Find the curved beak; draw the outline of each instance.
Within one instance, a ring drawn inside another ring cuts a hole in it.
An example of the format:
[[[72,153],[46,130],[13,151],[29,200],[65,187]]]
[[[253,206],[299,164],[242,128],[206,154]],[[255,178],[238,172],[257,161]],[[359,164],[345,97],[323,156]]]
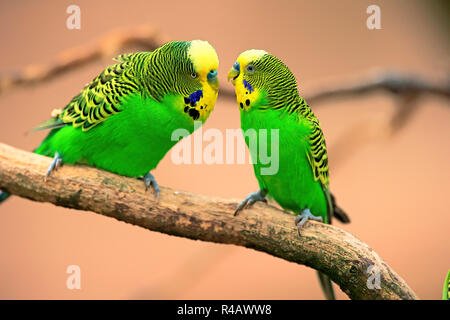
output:
[[[237,60],[233,65],[232,69],[229,71],[228,76],[228,81],[230,81],[231,79],[231,81],[234,86],[234,82],[239,75],[240,73],[240,64]]]
[[[228,81],[232,80],[231,81],[234,86],[234,82],[239,75],[240,73],[240,71],[239,71],[234,68],[232,68],[229,72],[227,78]]]

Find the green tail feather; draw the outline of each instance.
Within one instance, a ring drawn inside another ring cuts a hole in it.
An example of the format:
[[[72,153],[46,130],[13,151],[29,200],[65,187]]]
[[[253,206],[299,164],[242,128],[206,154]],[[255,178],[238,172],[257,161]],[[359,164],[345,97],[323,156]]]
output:
[[[348,215],[341,209],[337,206],[335,198],[327,188],[323,188],[324,193],[326,197],[327,203],[327,209],[328,207],[327,213],[328,223],[331,224],[332,222],[332,218],[335,217],[340,221],[344,223],[350,222]],[[332,283],[328,276],[318,271],[318,275],[320,284],[323,292],[327,300],[336,300],[334,291],[332,285]]]
[[[1,204],[11,196],[9,193],[4,192],[0,190],[0,204]]]
[[[331,192],[330,194],[331,202],[333,209],[333,217],[334,217],[338,220],[343,223],[350,223],[350,219],[346,212],[337,205],[336,200],[333,194]]]
[[[59,128],[66,126],[67,124],[62,122],[60,119],[59,119],[52,118],[48,120],[31,129],[31,132],[39,131],[43,130]]]
[[[319,279],[321,287],[324,293],[327,300],[336,300],[334,290],[332,286],[332,283],[328,276],[320,272],[317,272],[318,274]]]
[[[450,270],[449,270],[446,278],[444,283],[443,290],[443,295],[442,299],[445,300],[450,300]]]

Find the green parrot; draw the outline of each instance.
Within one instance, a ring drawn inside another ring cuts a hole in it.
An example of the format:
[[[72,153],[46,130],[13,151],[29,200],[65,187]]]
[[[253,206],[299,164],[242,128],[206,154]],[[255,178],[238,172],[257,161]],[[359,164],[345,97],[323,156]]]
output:
[[[443,290],[443,294],[442,299],[445,300],[450,300],[450,269],[447,274],[446,278],[444,282]]]
[[[93,80],[61,110],[54,110],[51,119],[39,125],[36,129],[52,129],[34,153],[54,157],[47,171],[47,176],[63,163],[73,164],[82,163],[122,175],[132,177],[143,177],[146,189],[152,186],[158,198],[159,188],[154,176],[150,173],[164,156],[177,143],[171,139],[174,130],[181,128],[193,133],[195,121],[205,122],[214,108],[217,98],[219,85],[217,77],[218,57],[214,48],[206,41],[194,40],[189,42],[183,41],[173,41],[165,44],[152,52],[141,52],[121,55],[115,59],[118,63],[108,67]],[[10,196],[4,191],[0,196],[0,202]]]
[[[238,207],[234,214],[258,201],[266,201],[266,197],[273,199],[284,209],[296,215],[295,223],[301,236],[301,227],[310,219],[330,223],[333,215],[345,224],[350,221],[347,215],[337,205],[329,189],[328,157],[323,133],[318,120],[308,105],[298,92],[295,77],[284,63],[274,56],[263,50],[247,50],[240,55],[227,76],[233,83],[240,111],[241,126],[253,163],[254,171],[260,190],[250,194]],[[268,165],[258,157],[258,150],[265,142],[268,154],[276,151],[271,144],[260,139],[254,145],[249,136],[245,133],[251,130],[257,131],[266,130],[267,142],[278,138],[278,170],[269,174],[263,174]],[[319,272],[319,278],[327,299],[335,299],[331,282],[327,276]]]

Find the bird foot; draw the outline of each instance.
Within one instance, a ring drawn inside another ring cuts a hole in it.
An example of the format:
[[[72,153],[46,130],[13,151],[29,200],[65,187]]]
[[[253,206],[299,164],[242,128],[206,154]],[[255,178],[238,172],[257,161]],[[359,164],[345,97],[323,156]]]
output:
[[[320,216],[315,216],[310,212],[311,211],[307,208],[303,210],[301,214],[296,216],[295,220],[295,224],[297,227],[299,236],[301,236],[301,230],[304,224],[309,220],[313,220],[323,222],[323,218]]]
[[[51,173],[51,172],[55,171],[60,167],[62,166],[62,157],[58,154],[60,153],[56,152],[52,161],[47,170],[46,175],[44,179],[45,182],[47,179]]]
[[[235,209],[234,216],[235,216],[243,209],[251,207],[255,202],[260,201],[268,203],[265,197],[266,193],[261,190],[257,191],[249,194],[239,205],[236,210]]]
[[[159,197],[160,190],[159,186],[156,181],[156,180],[153,175],[149,172],[143,178],[145,184],[146,190],[147,191],[150,186],[152,186],[154,190],[156,199],[160,198]]]

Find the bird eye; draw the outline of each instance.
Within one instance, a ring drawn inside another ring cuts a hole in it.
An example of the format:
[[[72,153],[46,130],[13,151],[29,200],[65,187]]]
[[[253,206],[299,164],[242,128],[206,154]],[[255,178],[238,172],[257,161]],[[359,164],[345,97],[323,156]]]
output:
[[[196,79],[198,75],[196,74],[198,73],[193,72],[190,74],[191,78],[195,79],[195,77]]]
[[[247,72],[252,73],[256,70],[255,69],[253,65],[248,65],[246,68]]]

